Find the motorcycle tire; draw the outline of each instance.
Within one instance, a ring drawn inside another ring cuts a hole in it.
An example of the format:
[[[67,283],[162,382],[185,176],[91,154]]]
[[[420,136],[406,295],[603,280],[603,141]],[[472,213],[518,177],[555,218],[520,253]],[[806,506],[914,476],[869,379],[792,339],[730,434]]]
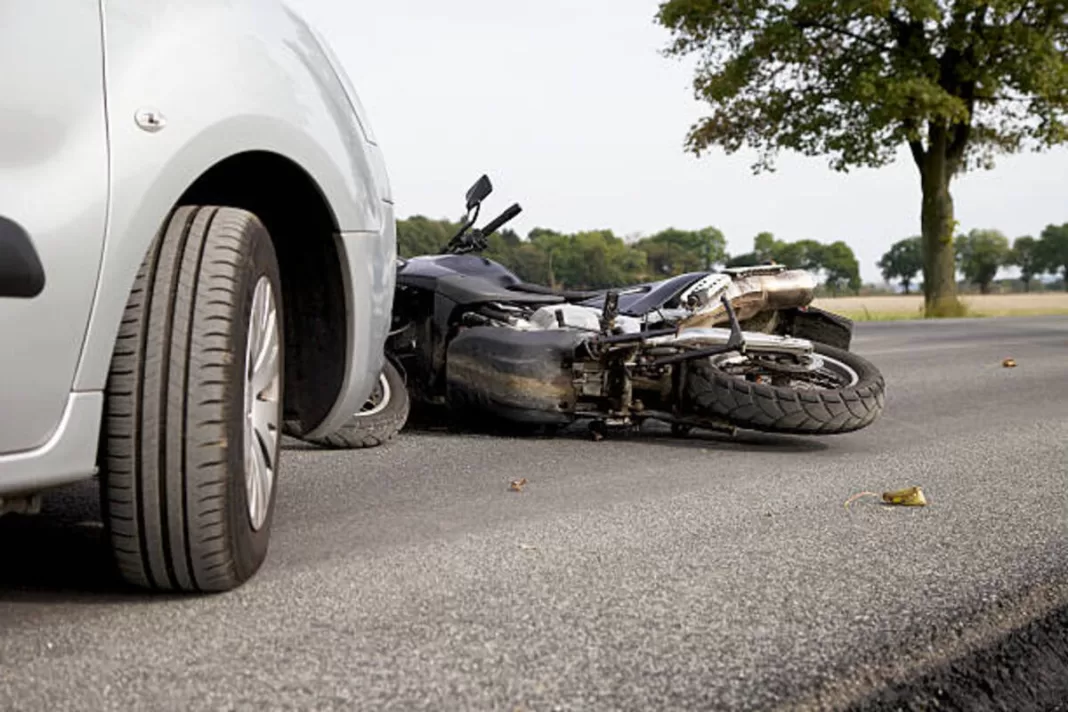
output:
[[[856,376],[848,386],[837,388],[798,388],[751,381],[722,369],[712,358],[688,362],[683,387],[683,409],[695,416],[726,420],[739,428],[775,433],[815,435],[848,433],[861,429],[873,423],[883,410],[885,402],[885,381],[878,369],[859,355],[814,341],[814,351],[836,367],[843,367]]]
[[[403,429],[410,412],[410,398],[403,378],[397,368],[387,359],[372,396],[362,410],[357,413],[342,427],[330,435],[306,440],[318,445],[334,449],[364,449],[379,446],[389,441]]]

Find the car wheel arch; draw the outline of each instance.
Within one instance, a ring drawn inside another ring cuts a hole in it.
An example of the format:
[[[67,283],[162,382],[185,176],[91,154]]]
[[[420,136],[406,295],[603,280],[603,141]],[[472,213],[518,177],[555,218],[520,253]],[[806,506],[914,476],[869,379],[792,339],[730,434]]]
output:
[[[257,216],[270,234],[281,268],[286,342],[286,391],[284,395],[284,421],[297,424],[302,431],[310,430],[325,417],[337,399],[344,382],[347,360],[348,308],[341,256],[337,244],[339,232],[337,217],[320,186],[311,175],[291,159],[271,151],[247,151],[227,157],[213,165],[186,189],[175,205],[223,205],[245,209]]]

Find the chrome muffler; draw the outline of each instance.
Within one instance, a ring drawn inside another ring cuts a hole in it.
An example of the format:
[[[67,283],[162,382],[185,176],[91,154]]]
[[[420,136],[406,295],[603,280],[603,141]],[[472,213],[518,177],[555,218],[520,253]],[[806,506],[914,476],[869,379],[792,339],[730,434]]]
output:
[[[645,345],[654,347],[658,346],[681,347],[696,349],[727,346],[732,334],[730,328],[704,327],[697,327],[684,330],[675,335],[668,335],[651,338],[645,341]],[[757,332],[744,332],[745,351],[750,352],[758,352],[782,354],[787,353],[797,356],[805,356],[812,353],[813,347],[812,342],[808,340]]]
[[[735,271],[734,273],[714,273],[700,280],[680,295],[681,302],[691,310],[691,314],[680,321],[679,329],[709,328],[728,323],[729,317],[722,301],[723,296],[727,297],[739,321],[745,321],[763,312],[807,306],[813,299],[817,284],[814,276],[806,270],[789,270],[763,267]]]

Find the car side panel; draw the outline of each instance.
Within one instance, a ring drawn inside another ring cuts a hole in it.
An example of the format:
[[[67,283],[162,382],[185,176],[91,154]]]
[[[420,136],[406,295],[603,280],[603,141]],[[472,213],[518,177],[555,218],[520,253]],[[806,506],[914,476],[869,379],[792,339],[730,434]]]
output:
[[[383,231],[370,240],[367,234],[345,233],[339,236],[338,245],[349,267],[345,275],[345,286],[351,311],[350,322],[360,325],[360,337],[350,340],[347,349],[349,369],[342,387],[342,395],[321,423],[307,433],[307,437],[322,437],[332,433],[347,422],[364,404],[385,361],[384,346],[391,324],[391,314],[396,278],[395,260],[391,256],[387,261],[381,258],[383,252],[395,254],[396,236],[392,205],[387,205],[387,220]]]
[[[43,272],[43,281],[21,282],[33,289],[11,289],[0,295],[0,453],[24,452],[45,445],[64,417],[85,335],[98,274],[106,225],[108,197],[108,158],[100,14],[97,2],[43,2],[0,2],[0,105],[0,214],[4,219],[4,236],[23,264],[18,270]]]
[[[152,240],[181,194],[208,168],[227,157],[247,151],[273,151],[297,163],[314,179],[333,209],[344,253],[375,264],[348,267],[365,282],[347,291],[350,299],[365,298],[372,286],[365,278],[384,273],[395,253],[388,181],[378,150],[369,143],[341,83],[311,29],[283,4],[256,0],[153,0],[105,0],[106,55],[114,173],[111,227],[106,244],[100,284],[86,348],[75,385],[82,390],[104,387],[114,339],[134,275]],[[365,342],[389,323],[392,293],[386,298],[350,308],[349,389],[339,400],[364,402],[378,374],[362,375],[358,356],[367,349]],[[137,127],[134,115],[145,108],[159,113],[165,125],[154,132]]]

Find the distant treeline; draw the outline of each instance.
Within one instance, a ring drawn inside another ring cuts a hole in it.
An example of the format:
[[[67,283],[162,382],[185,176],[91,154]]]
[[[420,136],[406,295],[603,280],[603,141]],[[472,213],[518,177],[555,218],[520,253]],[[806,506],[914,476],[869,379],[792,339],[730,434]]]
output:
[[[607,229],[566,234],[538,227],[523,238],[508,228],[492,235],[485,256],[506,266],[526,281],[558,288],[592,289],[622,286],[720,266],[743,266],[771,262],[818,273],[824,294],[858,293],[862,287],[859,264],[852,249],[843,240],[825,244],[811,239],[788,242],[778,240],[769,232],[761,232],[754,238],[752,251],[734,256],[727,254],[724,233],[713,227],[692,231],[671,228],[637,240],[625,240]],[[955,239],[957,268],[966,283],[975,284],[983,294],[989,291],[1000,268],[1018,266],[1025,291],[1029,290],[1034,279],[1045,274],[1068,276],[1068,223],[1060,226],[1048,225],[1037,239],[1026,235],[1011,242],[998,230],[974,230]],[[405,257],[439,253],[460,227],[459,223],[417,215],[397,222],[399,253]],[[920,236],[895,242],[876,264],[888,282],[899,282],[907,293],[914,287],[923,265]]]
[[[1034,278],[1047,274],[1061,277],[1064,289],[1068,289],[1068,223],[1058,226],[1048,224],[1037,239],[1031,236],[1020,236],[1012,242],[1000,231],[988,229],[977,229],[956,237],[954,245],[958,271],[966,282],[978,286],[980,293],[988,293],[999,270],[1004,267],[1018,267],[1025,292],[1030,290]],[[907,294],[923,268],[923,254],[921,238],[917,236],[896,242],[877,264],[887,281],[898,280]]]
[[[770,261],[816,272],[828,292],[857,291],[860,287],[859,265],[851,248],[842,241],[826,244],[810,240],[788,243],[776,240],[770,233],[761,233],[755,238],[753,251],[733,257],[727,254],[725,237],[719,229],[710,227],[690,232],[671,228],[641,239],[626,241],[607,229],[566,234],[543,228],[534,228],[524,239],[512,230],[505,229],[491,236],[484,256],[502,263],[526,281],[558,288],[591,289],[623,286],[721,266],[742,266]],[[416,216],[397,222],[399,253],[405,257],[438,253],[461,226],[457,223]]]

